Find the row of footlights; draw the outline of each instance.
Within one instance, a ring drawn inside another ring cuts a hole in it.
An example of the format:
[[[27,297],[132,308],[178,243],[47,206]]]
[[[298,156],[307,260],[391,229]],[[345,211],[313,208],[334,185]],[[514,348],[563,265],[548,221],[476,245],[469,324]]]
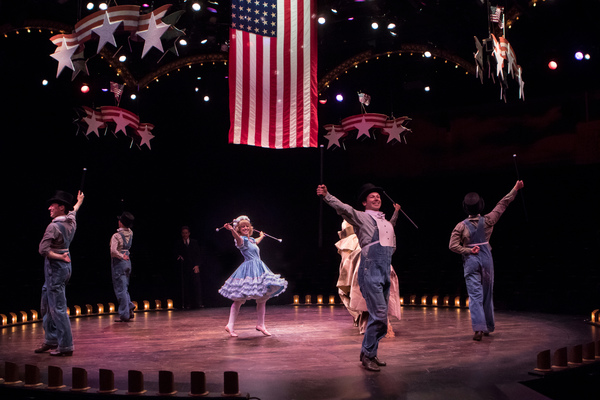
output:
[[[148,393],[144,388],[144,377],[142,371],[128,370],[128,387],[126,393],[114,387],[114,371],[107,369],[99,369],[99,388],[95,390],[88,386],[88,375],[84,368],[72,367],[72,384],[70,388],[63,384],[63,372],[61,368],[56,366],[48,366],[48,384],[41,382],[39,369],[36,365],[26,364],[24,370],[24,380],[21,380],[19,368],[16,363],[5,361],[5,378],[0,378],[0,382],[2,386],[20,389],[64,391],[109,394],[142,395]],[[215,397],[221,399],[234,398],[249,398],[249,394],[240,394],[238,373],[234,371],[224,371],[223,393],[214,393]],[[201,371],[191,371],[190,376],[190,392],[185,396],[200,396],[204,398],[213,398],[206,388],[206,374]],[[161,396],[173,396],[178,394],[175,388],[174,374],[170,371],[158,371],[158,385],[159,389],[156,395]]]

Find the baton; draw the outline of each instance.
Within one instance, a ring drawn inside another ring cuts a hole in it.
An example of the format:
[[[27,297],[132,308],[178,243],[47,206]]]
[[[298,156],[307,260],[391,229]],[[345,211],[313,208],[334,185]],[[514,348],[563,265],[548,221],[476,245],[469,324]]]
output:
[[[418,228],[418,227],[413,220],[409,217],[408,216],[401,208],[400,210],[403,214],[413,225],[417,230]],[[384,190],[383,193],[393,204],[397,204],[396,203]]]
[[[83,192],[85,177],[87,169],[88,168],[83,168],[83,170],[80,185],[80,191]]]
[[[282,240],[281,238],[277,238],[266,233],[261,231],[257,231],[260,232],[262,232],[263,235],[267,237],[271,238],[280,242],[281,244]]]

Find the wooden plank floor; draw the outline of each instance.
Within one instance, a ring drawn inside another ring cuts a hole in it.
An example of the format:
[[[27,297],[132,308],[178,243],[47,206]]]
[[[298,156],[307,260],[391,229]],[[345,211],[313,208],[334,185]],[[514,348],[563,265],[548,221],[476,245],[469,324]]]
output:
[[[190,371],[204,371],[211,395],[223,392],[223,371],[238,371],[240,392],[262,400],[311,399],[547,399],[519,382],[540,378],[531,375],[539,352],[600,340],[599,329],[584,322],[584,317],[510,312],[497,312],[497,331],[480,342],[473,342],[468,309],[403,307],[403,320],[392,322],[396,336],[382,340],[378,356],[389,364],[378,373],[364,371],[358,360],[362,338],[343,306],[267,306],[267,326],[273,335],[267,338],[255,330],[255,303],[247,303],[242,308],[236,327],[239,338],[230,338],[224,330],[229,308],[210,308],[188,311],[154,311],[137,313],[134,323],[118,323],[113,315],[83,317],[72,320],[75,348],[74,357],[58,358],[32,352],[43,340],[42,324],[38,323],[0,329],[0,371],[4,377],[4,361],[18,363],[22,376],[25,363],[40,367],[42,382],[47,383],[47,366],[60,366],[63,370],[65,384],[70,387],[72,366],[87,369],[90,393],[98,391],[98,369],[112,369],[115,375],[115,386],[120,394],[127,392],[127,370],[138,370],[144,372],[144,385],[150,395],[158,392],[158,370],[172,371],[175,376],[177,396],[187,396],[190,390]]]

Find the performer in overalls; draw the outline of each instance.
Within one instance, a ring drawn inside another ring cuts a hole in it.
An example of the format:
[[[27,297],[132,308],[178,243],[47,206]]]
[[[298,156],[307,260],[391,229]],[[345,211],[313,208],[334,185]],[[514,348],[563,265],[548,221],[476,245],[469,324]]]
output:
[[[359,211],[339,200],[329,193],[325,185],[317,185],[317,195],[323,196],[324,201],[349,223],[353,226],[354,230],[358,237],[361,248],[361,257],[358,274],[358,279],[361,293],[366,301],[369,317],[362,344],[360,360],[366,369],[372,371],[380,371],[380,367],[387,365],[377,357],[378,343],[386,335],[388,327],[388,306],[390,287],[391,258],[396,246],[394,227],[400,208],[400,204],[394,204],[395,210],[392,217],[389,221],[385,219],[384,213],[379,211],[383,189],[370,184],[364,184],[361,189],[358,201],[364,207],[366,211]]]
[[[67,313],[67,305],[65,288],[72,271],[69,247],[73,239],[76,229],[76,214],[84,199],[83,193],[79,191],[77,197],[77,202],[73,206],[73,195],[63,191],[58,191],[48,200],[50,215],[52,221],[47,227],[39,246],[39,252],[44,258],[44,271],[45,281],[42,288],[41,305],[40,311],[43,318],[43,326],[45,334],[44,342],[39,348],[35,349],[35,353],[41,353],[51,350],[50,355],[55,356],[72,356],[74,348],[70,319]]]
[[[134,220],[134,216],[128,212],[123,212],[118,219],[118,231],[111,236],[110,246],[112,278],[114,291],[118,301],[118,307],[119,321],[128,322],[134,318],[134,313],[135,305],[131,302],[128,290],[131,272],[131,261],[129,255],[129,251],[131,247],[133,233],[131,229]]]
[[[508,194],[496,205],[492,211],[482,217],[480,213],[484,207],[484,201],[476,192],[467,193],[463,202],[463,209],[469,215],[466,219],[458,223],[452,232],[449,244],[449,250],[461,254],[463,258],[464,276],[469,297],[469,304],[472,326],[474,333],[473,340],[481,341],[483,336],[487,336],[495,330],[493,299],[494,268],[489,241],[495,225],[509,204],[514,200],[518,191],[524,186],[523,181],[519,180]]]

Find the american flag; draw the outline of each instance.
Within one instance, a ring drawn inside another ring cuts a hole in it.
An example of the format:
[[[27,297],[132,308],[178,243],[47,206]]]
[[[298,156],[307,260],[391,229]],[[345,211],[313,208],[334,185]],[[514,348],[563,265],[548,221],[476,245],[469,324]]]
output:
[[[502,14],[504,10],[504,8],[502,7],[491,6],[490,17],[491,21],[496,23],[501,22]]]
[[[316,78],[317,60],[316,28],[313,16],[315,12],[315,0],[232,0],[232,24],[230,29],[229,84],[231,126],[229,134],[229,143],[251,145],[269,148],[317,147],[318,137],[317,108],[317,82]]]
[[[119,84],[111,81],[110,84],[110,90],[113,94],[114,92],[115,99],[118,105],[120,103],[120,99],[123,92],[124,85],[123,84]]]

